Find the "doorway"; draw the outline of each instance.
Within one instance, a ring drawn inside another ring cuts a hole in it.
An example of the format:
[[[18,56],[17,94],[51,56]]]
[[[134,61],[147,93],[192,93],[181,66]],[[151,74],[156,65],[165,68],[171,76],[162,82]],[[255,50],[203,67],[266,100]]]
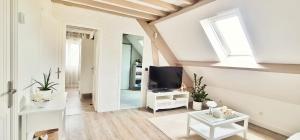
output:
[[[94,90],[95,86],[94,82],[95,82],[94,76],[95,58],[96,47],[95,38],[96,30],[94,29],[87,28],[67,25],[66,36],[66,51],[65,57],[66,55],[65,62],[65,87],[68,94],[68,99],[71,105],[67,107],[66,114],[69,115],[80,114],[82,110],[81,107],[84,101],[90,100],[90,105],[93,105],[93,99],[95,96]]]
[[[136,108],[141,107],[142,103],[141,89],[142,81],[143,52],[144,44],[144,38],[141,36],[132,35],[128,34],[123,34],[122,49],[122,55],[121,78],[120,99],[120,109],[125,109]]]

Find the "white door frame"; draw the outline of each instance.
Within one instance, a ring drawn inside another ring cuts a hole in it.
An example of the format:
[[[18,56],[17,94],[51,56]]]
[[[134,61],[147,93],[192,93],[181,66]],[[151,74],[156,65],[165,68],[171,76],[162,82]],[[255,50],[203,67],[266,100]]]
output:
[[[96,84],[93,85],[94,90],[95,94],[94,94],[95,96],[93,100],[95,99],[95,102],[93,102],[93,105],[96,112],[100,112],[100,110],[98,106],[99,104],[99,83],[100,85],[99,76],[99,63],[100,47],[98,42],[101,41],[101,34],[100,36],[96,36],[99,35],[101,33],[99,28],[95,27],[92,27],[84,25],[69,23],[63,23],[61,29],[62,27],[62,44],[60,56],[60,62],[62,66],[63,79],[65,80],[65,75],[66,59],[65,61],[66,55],[66,36],[67,26],[73,26],[87,28],[95,29],[96,31],[96,33],[94,43],[95,56],[96,60],[94,66],[94,78]],[[64,81],[64,85],[65,87],[65,83]],[[63,87],[64,89],[66,88],[64,87]]]
[[[7,1],[1,1],[0,6],[0,17],[1,15],[0,24],[1,28],[0,39],[1,40],[0,45],[1,45],[0,52],[1,70],[0,72],[1,76],[0,82],[1,86],[0,93],[0,139],[11,139],[12,116],[11,114],[12,110],[9,106],[10,102],[11,93],[9,93],[8,82],[11,81],[10,59],[11,55],[11,38],[10,40],[11,34],[11,24],[10,26],[11,20],[11,2]]]
[[[10,74],[10,78],[13,83],[13,88],[16,89],[17,89],[18,77],[17,73],[18,73],[18,28],[18,0],[10,0],[10,46],[11,44],[10,51],[10,68],[11,72]],[[19,140],[19,118],[18,114],[19,110],[19,100],[18,96],[19,92],[18,92],[13,95],[13,102],[11,110],[11,140]]]

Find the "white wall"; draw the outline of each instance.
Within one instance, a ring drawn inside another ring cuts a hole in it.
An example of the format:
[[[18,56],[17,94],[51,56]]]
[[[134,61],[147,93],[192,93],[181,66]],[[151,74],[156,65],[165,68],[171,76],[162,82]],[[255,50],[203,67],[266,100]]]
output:
[[[82,9],[55,4],[53,11],[56,18],[64,24],[67,24],[85,27],[97,29],[98,31],[97,37],[99,38],[97,45],[99,48],[99,70],[99,74],[97,78],[99,78],[98,88],[99,96],[98,95],[99,102],[97,111],[110,111],[119,109],[120,102],[120,98],[119,91],[120,93],[121,61],[122,39],[122,33],[144,36],[145,40],[144,56],[143,63],[144,67],[149,66],[152,62],[152,58],[150,45],[150,41],[149,39],[135,19],[126,18],[99,12]],[[145,87],[142,90],[143,96],[145,93]]]
[[[40,7],[40,3],[38,2],[33,2],[36,0],[33,0],[29,1],[19,1],[19,7],[18,5],[19,11],[20,11],[25,14],[25,24],[19,24],[18,29],[18,45],[19,43],[18,50],[18,81],[19,79],[18,86],[18,90],[20,94],[23,94],[23,88],[30,84],[31,80],[32,77],[36,77],[39,72],[38,62],[39,52],[39,46],[40,42],[39,41],[41,21],[40,12],[41,12]]]
[[[220,12],[235,8],[239,8],[251,40],[255,59],[259,62],[270,63],[289,63],[300,64],[300,40],[298,39],[300,35],[300,17],[298,14],[300,11],[298,7],[300,1],[296,0],[279,1],[267,0],[216,0],[216,1],[183,14],[157,24],[156,26],[171,49],[179,60],[206,61],[212,61],[218,59],[199,22],[202,19],[213,16]],[[190,75],[194,72],[204,76],[205,80],[209,86],[208,91],[210,96],[217,100],[221,100],[226,105],[250,115],[252,122],[261,126],[286,135],[300,131],[300,123],[298,118],[300,113],[300,75],[292,74],[277,73],[259,72],[243,70],[191,67],[185,67]]]
[[[59,23],[55,20],[51,14],[51,3],[45,0],[45,1],[28,0],[26,1],[19,1],[18,6],[19,12],[23,13],[25,18],[25,24],[18,24],[18,90],[20,95],[28,95],[31,89],[24,90],[32,81],[32,79],[41,80],[42,78],[42,74],[48,72],[51,67],[53,76],[51,77],[54,81],[58,82],[57,77],[54,73],[59,64],[59,41],[61,36],[59,36]]]
[[[21,109],[27,98],[27,103],[30,103],[28,99],[29,98],[29,94],[34,88],[24,90],[25,86],[26,87],[33,81],[31,79],[42,80],[42,76],[43,72],[47,72],[51,66],[53,69],[53,74],[59,63],[59,46],[58,44],[61,37],[59,33],[60,28],[58,28],[59,22],[55,20],[51,14],[51,5],[50,1],[46,0],[18,0],[18,12],[23,13],[25,18],[24,24],[18,24],[18,38],[17,71],[17,87],[17,91],[18,99],[20,100],[18,109]],[[51,78],[57,82],[59,82],[54,74]],[[62,89],[61,87],[56,89]],[[18,130],[15,130],[17,134]]]

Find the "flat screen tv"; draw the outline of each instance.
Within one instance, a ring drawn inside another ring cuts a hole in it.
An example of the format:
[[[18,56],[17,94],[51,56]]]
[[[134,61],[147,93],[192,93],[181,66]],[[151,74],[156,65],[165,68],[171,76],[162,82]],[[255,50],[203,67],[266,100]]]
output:
[[[149,80],[148,89],[153,90],[151,91],[158,92],[169,91],[180,88],[182,83],[182,67],[174,67],[170,66],[166,67],[162,67],[150,66],[149,73]]]

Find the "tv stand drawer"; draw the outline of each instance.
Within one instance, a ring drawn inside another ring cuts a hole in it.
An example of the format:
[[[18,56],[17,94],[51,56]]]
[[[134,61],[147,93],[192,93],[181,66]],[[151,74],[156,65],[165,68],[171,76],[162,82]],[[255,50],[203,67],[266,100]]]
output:
[[[166,92],[154,93],[150,91],[147,92],[147,107],[148,107],[152,108],[154,112],[160,109],[171,109],[180,107],[184,107],[184,106],[188,108],[189,97],[189,93],[187,92],[183,92],[176,90],[171,92]]]

